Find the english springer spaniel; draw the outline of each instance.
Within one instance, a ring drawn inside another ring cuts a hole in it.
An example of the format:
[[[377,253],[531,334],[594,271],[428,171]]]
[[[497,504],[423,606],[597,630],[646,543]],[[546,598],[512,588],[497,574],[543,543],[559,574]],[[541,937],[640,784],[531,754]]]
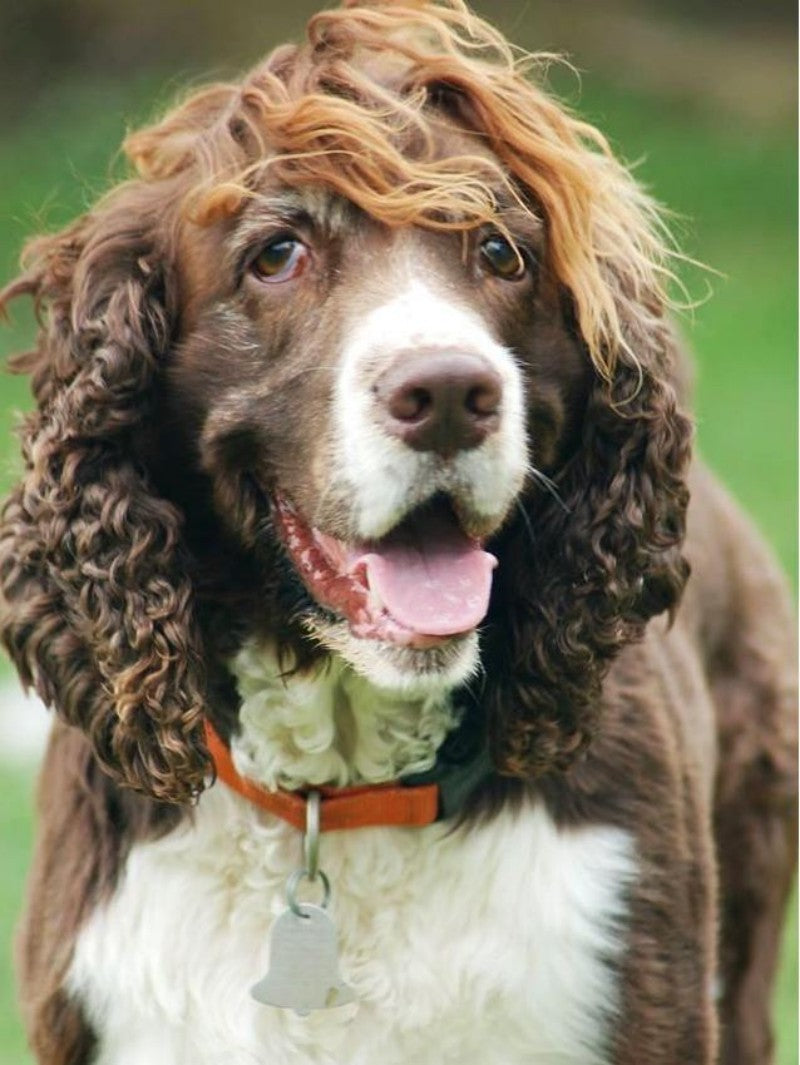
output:
[[[31,295],[42,319],[36,350],[16,357],[37,398],[21,432],[26,471],[5,507],[0,534],[3,639],[22,676],[58,714],[41,778],[39,834],[19,952],[21,995],[31,1043],[42,1065],[763,1065],[770,1060],[769,990],[793,863],[793,637],[785,584],[761,541],[712,477],[689,459],[692,433],[668,308],[669,257],[658,212],[595,129],[569,114],[528,75],[532,64],[459,0],[351,0],[312,19],[305,44],[280,47],[240,83],[208,86],[125,143],[135,173],[60,234],[35,239],[3,300]]]

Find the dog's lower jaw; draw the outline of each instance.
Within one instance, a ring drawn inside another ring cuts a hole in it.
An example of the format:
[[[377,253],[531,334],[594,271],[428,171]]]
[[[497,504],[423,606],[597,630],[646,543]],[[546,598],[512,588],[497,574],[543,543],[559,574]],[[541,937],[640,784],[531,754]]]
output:
[[[341,657],[358,674],[380,691],[412,699],[443,697],[456,688],[470,681],[480,670],[479,634],[476,630],[444,640],[438,644],[424,649],[361,638],[353,634],[346,622],[324,622],[314,619],[308,625],[311,636],[329,651]]]

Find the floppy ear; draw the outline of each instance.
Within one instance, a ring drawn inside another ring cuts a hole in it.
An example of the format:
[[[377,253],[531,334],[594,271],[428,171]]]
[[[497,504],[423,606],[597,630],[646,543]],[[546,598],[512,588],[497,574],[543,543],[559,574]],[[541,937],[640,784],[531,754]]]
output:
[[[43,700],[88,734],[99,762],[116,780],[165,801],[188,801],[202,789],[209,762],[203,739],[203,682],[198,632],[193,619],[192,591],[182,556],[180,512],[153,491],[140,453],[152,413],[153,386],[174,331],[168,248],[158,242],[167,239],[162,190],[133,181],[59,235],[35,241],[28,250],[28,270],[0,296],[0,304],[25,293],[34,297],[41,324],[36,350],[15,358],[13,369],[31,372],[37,409],[25,419],[21,435],[26,472],[3,509],[0,531],[1,636],[26,685],[34,685]]]
[[[689,572],[681,552],[688,495],[685,479],[692,433],[691,424],[678,408],[673,369],[674,344],[666,323],[623,299],[619,301],[631,354],[621,353],[611,381],[596,376],[588,400],[578,446],[557,479],[560,501],[539,494],[526,500],[527,522],[515,520],[503,538],[488,646],[499,683],[488,690],[490,738],[497,767],[511,776],[535,776],[567,765],[590,738],[599,708],[601,682],[613,658],[625,644],[642,636],[647,619],[676,605]]]

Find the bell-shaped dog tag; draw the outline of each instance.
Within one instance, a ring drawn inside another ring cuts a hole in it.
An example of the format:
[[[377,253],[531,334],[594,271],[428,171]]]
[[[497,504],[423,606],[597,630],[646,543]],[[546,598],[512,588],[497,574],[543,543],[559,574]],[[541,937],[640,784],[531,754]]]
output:
[[[355,1000],[355,993],[342,979],[339,971],[338,950],[335,926],[324,908],[303,902],[279,915],[272,932],[269,970],[266,976],[252,988],[251,993],[256,1000],[264,1004],[291,1009],[302,1016],[314,1010],[337,1007]]]

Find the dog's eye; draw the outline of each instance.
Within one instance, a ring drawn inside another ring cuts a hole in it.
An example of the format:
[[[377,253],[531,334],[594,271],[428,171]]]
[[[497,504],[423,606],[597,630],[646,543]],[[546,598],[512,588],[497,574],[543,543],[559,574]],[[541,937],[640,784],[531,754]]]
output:
[[[489,272],[504,280],[520,280],[527,272],[527,263],[523,255],[514,244],[500,234],[493,234],[482,241],[480,245],[480,255],[483,268]]]
[[[251,270],[258,279],[268,282],[281,282],[290,280],[300,275],[308,264],[310,254],[306,245],[296,238],[282,236],[267,244],[252,261]]]

